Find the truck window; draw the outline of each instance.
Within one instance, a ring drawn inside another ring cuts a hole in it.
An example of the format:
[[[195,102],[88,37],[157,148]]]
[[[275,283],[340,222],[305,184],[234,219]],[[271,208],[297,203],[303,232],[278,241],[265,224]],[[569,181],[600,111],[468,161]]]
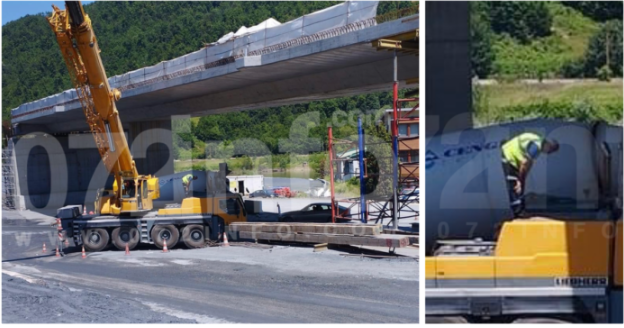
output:
[[[240,204],[236,201],[238,200],[234,199],[230,198],[231,199],[223,200],[219,200],[219,208],[223,211],[228,214],[234,215],[238,215],[240,212]]]

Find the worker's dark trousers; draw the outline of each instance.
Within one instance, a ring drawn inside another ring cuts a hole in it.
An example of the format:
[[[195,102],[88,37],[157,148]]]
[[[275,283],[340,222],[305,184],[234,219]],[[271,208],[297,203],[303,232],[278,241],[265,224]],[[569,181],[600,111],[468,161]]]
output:
[[[523,195],[524,191],[524,185],[520,194],[516,193],[514,188],[517,180],[519,179],[519,174],[518,170],[503,159],[502,164],[507,184],[510,203],[514,215],[518,215],[523,212],[525,207]]]

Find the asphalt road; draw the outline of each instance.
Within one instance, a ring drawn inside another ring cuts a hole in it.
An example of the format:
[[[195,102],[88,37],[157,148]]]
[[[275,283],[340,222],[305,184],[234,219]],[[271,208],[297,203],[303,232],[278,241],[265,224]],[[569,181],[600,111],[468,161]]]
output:
[[[178,322],[216,323],[223,322],[248,323],[388,323],[418,323],[418,262],[414,259],[365,259],[343,256],[337,251],[313,253],[311,248],[278,246],[271,248],[256,246],[245,247],[233,246],[227,248],[215,247],[193,250],[177,248],[166,254],[149,247],[133,251],[128,257],[118,250],[90,254],[84,260],[76,250],[60,258],[54,257],[51,243],[55,236],[50,227],[28,220],[12,220],[5,217],[3,221],[2,238],[3,273],[2,278],[2,323],[40,323],[127,322],[131,323]],[[48,246],[48,253],[41,254],[44,241]]]

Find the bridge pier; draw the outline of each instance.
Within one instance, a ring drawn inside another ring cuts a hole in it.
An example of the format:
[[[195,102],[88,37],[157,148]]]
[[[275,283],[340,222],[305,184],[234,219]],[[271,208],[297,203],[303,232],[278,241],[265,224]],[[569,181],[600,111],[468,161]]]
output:
[[[466,2],[431,1],[426,3],[426,106],[427,110],[426,123],[426,137],[467,129],[473,126],[472,90],[470,54],[470,4]]]

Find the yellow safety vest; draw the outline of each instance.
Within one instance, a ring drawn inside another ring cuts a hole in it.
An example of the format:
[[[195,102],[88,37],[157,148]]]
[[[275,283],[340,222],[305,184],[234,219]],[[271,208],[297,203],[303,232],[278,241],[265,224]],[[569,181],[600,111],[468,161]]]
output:
[[[184,185],[189,184],[193,177],[193,175],[189,174],[187,175],[186,175],[182,178]]]
[[[519,169],[521,163],[529,158],[527,151],[528,143],[534,142],[538,146],[538,150],[541,151],[544,138],[534,133],[527,132],[519,135],[506,142],[502,147],[503,157],[509,164],[517,169]]]

